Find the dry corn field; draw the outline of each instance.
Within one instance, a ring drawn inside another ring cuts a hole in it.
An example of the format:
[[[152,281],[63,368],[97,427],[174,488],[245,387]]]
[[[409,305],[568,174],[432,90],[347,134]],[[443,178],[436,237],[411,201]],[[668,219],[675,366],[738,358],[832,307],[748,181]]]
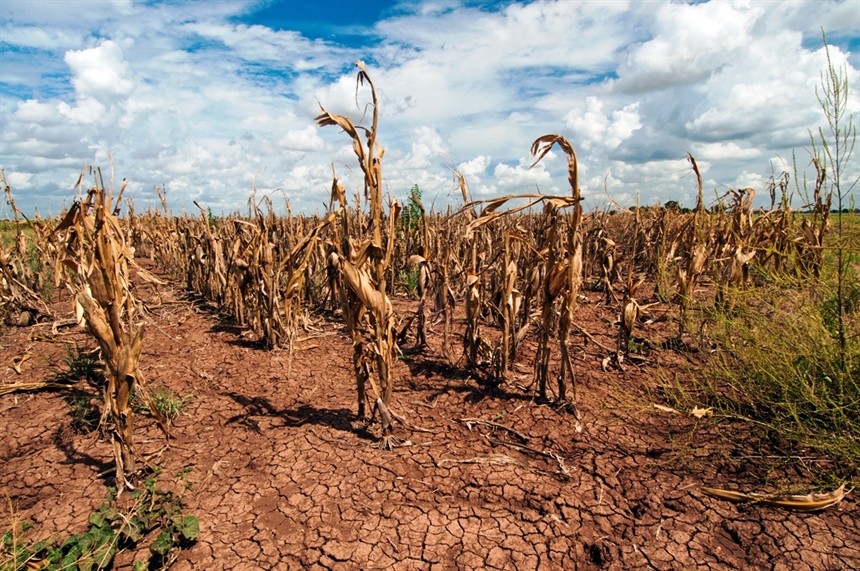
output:
[[[767,438],[692,392],[693,407],[666,400],[674,385],[702,370],[723,347],[711,335],[714,312],[792,311],[791,295],[782,296],[783,307],[754,308],[743,294],[770,283],[818,279],[826,263],[825,235],[832,230],[831,205],[817,187],[807,213],[791,209],[788,175],[771,180],[769,208],[753,210],[754,189],[730,190],[716,206],[704,204],[696,158],[688,156],[699,199],[691,212],[655,207],[584,213],[574,144],[555,134],[537,138],[531,150],[536,163],[554,148],[567,156],[569,194],[525,194],[473,201],[465,178],[453,169],[463,202],[444,212],[430,212],[415,194],[403,205],[386,199],[373,84],[362,66],[358,79],[372,87],[374,116],[368,129],[323,110],[317,121],[351,136],[363,181],[353,197],[334,171],[328,208],[323,216],[279,215],[269,199],[252,197],[245,213],[214,217],[200,204],[198,212],[173,213],[164,199],[161,208],[140,212],[100,170],[82,172],[75,205],[58,219],[25,220],[3,180],[16,219],[2,248],[3,368],[0,378],[0,481],[5,512],[2,569],[48,569],[48,555],[33,548],[23,563],[14,561],[14,545],[87,531],[110,486],[129,502],[153,477],[199,519],[199,535],[180,539],[156,561],[149,546],[166,524],[145,526],[137,541],[124,540],[91,568],[258,569],[847,569],[860,567],[860,510],[849,486],[808,495],[817,472],[842,473],[846,482],[857,481],[857,466],[835,466],[831,457],[808,450],[785,451],[785,442]],[[91,430],[81,430],[83,410],[95,409]]]

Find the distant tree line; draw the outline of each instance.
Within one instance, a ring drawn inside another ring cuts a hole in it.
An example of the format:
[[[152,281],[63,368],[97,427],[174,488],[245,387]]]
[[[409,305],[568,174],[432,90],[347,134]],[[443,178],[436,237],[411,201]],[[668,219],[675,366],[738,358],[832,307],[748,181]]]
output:
[[[683,214],[691,213],[692,209],[682,206],[678,201],[670,200],[665,203],[661,206],[639,206],[640,210],[658,209],[674,211]],[[854,208],[842,207],[842,214],[860,214],[860,208]],[[726,208],[718,202],[710,208],[711,212],[720,212]],[[832,208],[831,213],[835,214],[839,213],[839,208]],[[802,213],[810,213],[810,210],[804,209],[796,212]],[[629,210],[635,210],[636,206],[629,206]],[[609,214],[615,214],[616,210],[611,210]]]

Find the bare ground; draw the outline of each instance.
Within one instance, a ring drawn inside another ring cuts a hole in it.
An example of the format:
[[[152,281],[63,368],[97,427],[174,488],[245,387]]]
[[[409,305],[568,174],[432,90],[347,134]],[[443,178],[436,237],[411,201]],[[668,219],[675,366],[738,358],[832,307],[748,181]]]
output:
[[[378,424],[363,430],[355,421],[356,402],[349,341],[340,322],[319,318],[295,351],[265,351],[238,328],[219,326],[213,314],[177,289],[142,290],[141,295],[153,310],[140,364],[150,386],[162,386],[189,399],[173,426],[173,438],[159,461],[165,483],[182,488],[174,475],[187,467],[186,512],[199,516],[202,532],[196,544],[180,553],[173,569],[823,569],[860,569],[860,512],[854,494],[822,513],[800,513],[754,505],[730,504],[702,494],[702,486],[765,492],[768,485],[810,481],[816,469],[815,460],[767,467],[760,458],[769,452],[746,438],[742,428],[657,411],[658,377],[669,378],[696,366],[698,356],[655,349],[642,364],[603,371],[604,350],[574,334],[578,398],[583,418],[581,433],[568,409],[534,401],[529,359],[523,358],[509,383],[489,389],[440,356],[441,324],[428,333],[429,346],[420,351],[404,344],[405,356],[396,363],[394,410],[408,422],[394,427],[407,444],[390,452],[376,449]],[[0,490],[22,518],[35,522],[34,535],[81,533],[111,484],[112,451],[109,443],[72,431],[66,390],[0,395]],[[4,359],[0,383],[48,380],[61,365],[65,343],[92,344],[78,327],[9,328],[0,342]],[[613,346],[615,312],[599,303],[599,294],[587,293],[591,301],[578,308],[577,321],[603,345]],[[138,415],[136,432],[143,454],[158,451],[165,444],[150,417]],[[138,549],[118,554],[115,569],[131,569],[134,561],[149,558],[146,541]],[[646,339],[660,339],[670,325],[659,319],[636,332]],[[33,355],[16,375],[7,361],[25,351]],[[492,425],[464,420],[477,419],[507,426],[525,437]],[[54,307],[69,311],[67,294]],[[535,349],[529,340],[523,354]]]

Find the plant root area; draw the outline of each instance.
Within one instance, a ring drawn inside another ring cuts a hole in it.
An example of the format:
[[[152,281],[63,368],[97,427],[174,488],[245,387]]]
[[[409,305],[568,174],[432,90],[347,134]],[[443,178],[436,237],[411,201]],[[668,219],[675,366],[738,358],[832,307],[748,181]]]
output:
[[[442,322],[428,314],[427,346],[417,349],[408,337],[393,368],[395,422],[389,450],[383,450],[380,423],[357,420],[351,341],[337,316],[312,316],[290,349],[266,350],[246,329],[228,324],[202,302],[175,287],[154,287],[138,282],[137,293],[150,310],[140,367],[150,390],[161,387],[184,401],[167,443],[146,411],[135,414],[137,450],[159,467],[158,485],[182,495],[183,512],[200,518],[200,539],[176,554],[172,569],[428,569],[751,569],[828,570],[860,568],[860,512],[854,491],[837,505],[813,514],[751,504],[734,504],[703,494],[702,485],[752,493],[808,489],[827,459],[781,458],[775,444],[759,441],[739,422],[655,409],[662,401],[660,379],[682,378],[703,363],[701,354],[657,347],[678,331],[675,322],[659,316],[635,330],[652,350],[620,367],[603,362],[616,340],[618,309],[602,304],[600,292],[586,292],[576,312],[577,327],[571,337],[580,423],[570,403],[538,402],[531,367],[537,340],[527,337],[505,383],[480,383],[482,371],[467,372],[462,355],[462,308],[453,319],[451,360],[442,357]],[[113,449],[99,433],[75,431],[70,393],[83,392],[101,409],[99,383],[81,381],[73,388],[10,393],[0,397],[0,489],[7,517],[34,523],[25,540],[83,533],[113,482]],[[3,358],[0,385],[54,379],[73,350],[95,347],[79,326],[60,322],[8,328],[1,341]],[[115,556],[114,569],[130,570],[136,561],[148,561],[151,536]],[[71,304],[65,291],[52,307],[62,319],[71,317]],[[407,316],[418,304],[404,299],[395,301],[400,316]],[[9,360],[30,353],[17,374]]]

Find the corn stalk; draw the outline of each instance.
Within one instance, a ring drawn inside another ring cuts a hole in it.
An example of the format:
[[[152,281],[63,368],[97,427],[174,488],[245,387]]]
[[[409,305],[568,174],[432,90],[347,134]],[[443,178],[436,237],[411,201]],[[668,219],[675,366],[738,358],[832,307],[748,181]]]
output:
[[[76,315],[79,321],[96,340],[106,365],[107,384],[104,388],[105,408],[102,418],[102,428],[110,431],[116,466],[116,484],[119,491],[126,487],[133,489],[139,455],[134,442],[133,429],[134,413],[130,405],[131,396],[137,392],[144,400],[167,438],[169,434],[168,423],[149,398],[139,366],[144,331],[140,304],[133,295],[130,272],[133,267],[140,277],[153,283],[162,282],[135,264],[132,247],[127,242],[119,220],[113,212],[119,203],[126,185],[124,181],[114,203],[113,196],[113,179],[107,190],[99,169],[95,174],[95,183],[82,202],[77,200],[54,231],[65,236],[64,266],[74,274],[67,284],[74,298]]]
[[[28,325],[42,317],[51,317],[52,314],[40,292],[44,289],[45,281],[50,276],[49,267],[58,267],[51,252],[54,248],[49,239],[50,229],[48,224],[41,220],[31,221],[16,207],[10,186],[5,178],[5,171],[0,170],[0,182],[4,188],[6,199],[11,208],[16,228],[15,246],[7,250],[6,246],[0,241],[0,307],[2,311],[0,319],[12,317],[11,313],[18,315],[13,322],[19,325]],[[37,240],[32,251],[23,229],[24,221],[36,232]],[[38,265],[40,272],[34,269],[33,265]]]
[[[350,225],[350,214],[343,185],[334,177],[332,191],[333,199],[340,203],[341,229],[336,235],[335,248],[329,259],[338,299],[353,340],[353,363],[356,376],[358,393],[358,418],[365,420],[365,383],[369,380],[376,394],[376,406],[381,414],[383,426],[382,448],[389,448],[398,442],[393,436],[388,409],[392,394],[391,364],[396,350],[395,337],[396,317],[387,293],[386,273],[390,265],[395,239],[395,227],[400,208],[396,201],[391,204],[387,233],[384,225],[382,194],[382,158],[384,151],[377,142],[377,133],[379,108],[376,89],[362,61],[355,64],[359,68],[356,90],[366,82],[371,91],[373,115],[370,129],[354,125],[348,118],[330,113],[321,106],[322,112],[315,120],[319,126],[339,126],[352,138],[354,151],[364,176],[364,195],[370,206],[371,237],[363,240],[358,232],[361,224]],[[366,315],[370,323],[369,341],[364,340],[362,319]],[[375,360],[378,385],[374,383],[369,370]],[[356,207],[356,215],[360,218],[360,209]],[[366,347],[373,357],[367,355]]]
[[[537,138],[531,148],[531,154],[537,157],[533,163],[532,167],[545,157],[554,145],[558,145],[568,157],[568,177],[572,195],[568,198],[558,198],[548,199],[546,203],[551,216],[559,209],[572,206],[573,210],[567,221],[566,236],[558,253],[554,253],[553,242],[555,238],[550,243],[550,261],[554,263],[548,264],[545,292],[550,296],[562,295],[562,301],[557,334],[561,353],[561,366],[557,380],[559,401],[566,402],[566,377],[570,378],[572,393],[571,405],[578,421],[580,416],[576,403],[576,383],[569,350],[569,339],[576,302],[582,282],[582,262],[583,242],[581,225],[583,216],[582,207],[582,197],[578,182],[578,165],[576,153],[572,145],[562,136],[551,134]],[[548,358],[542,358],[538,372],[540,398],[546,398],[545,387],[548,374]],[[555,221],[551,226],[550,233],[558,232]]]

